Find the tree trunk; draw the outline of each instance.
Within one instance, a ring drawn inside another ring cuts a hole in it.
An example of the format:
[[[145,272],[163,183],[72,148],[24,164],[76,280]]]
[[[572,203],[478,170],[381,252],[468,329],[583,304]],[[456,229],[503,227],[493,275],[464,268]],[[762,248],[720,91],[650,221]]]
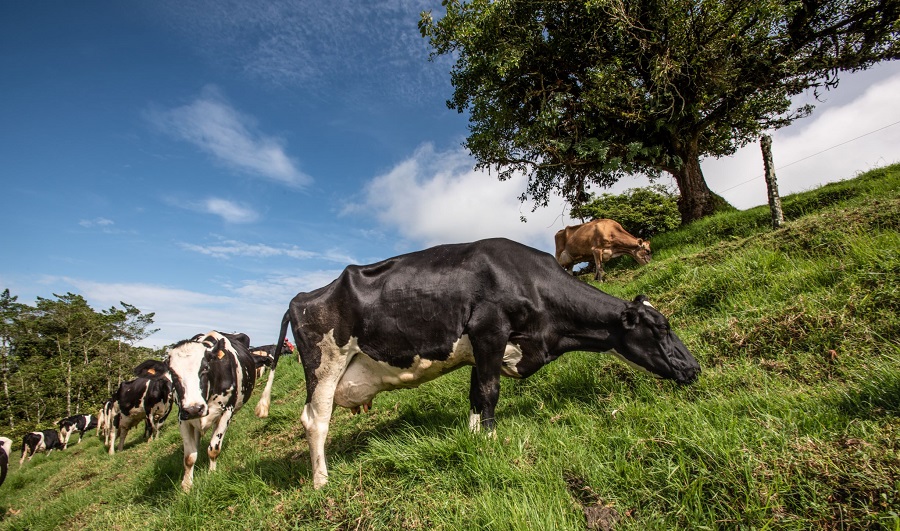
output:
[[[10,344],[4,338],[2,348],[2,371],[2,382],[4,395],[7,406],[9,417],[8,421],[10,429],[14,429],[14,421],[13,410],[9,392],[8,380],[9,370],[9,360]]]
[[[762,135],[760,141],[763,158],[765,174],[765,179],[767,187],[769,204],[772,218],[772,223],[773,229],[777,229],[784,224],[784,217],[780,197],[778,190],[771,149],[772,143],[771,135]]]
[[[66,384],[66,405],[67,416],[72,416],[72,372],[71,361],[67,361]]]
[[[692,142],[686,148],[685,152],[681,154],[682,165],[671,172],[675,179],[680,191],[680,197],[678,201],[678,206],[681,217],[682,223],[688,223],[714,213],[715,209],[715,203],[712,199],[713,195],[704,178],[700,164],[699,153],[696,147],[696,142]]]

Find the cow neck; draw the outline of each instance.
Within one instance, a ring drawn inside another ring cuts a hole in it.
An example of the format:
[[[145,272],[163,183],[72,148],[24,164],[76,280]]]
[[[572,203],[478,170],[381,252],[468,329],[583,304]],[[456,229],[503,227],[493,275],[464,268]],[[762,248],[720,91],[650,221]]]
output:
[[[560,352],[577,351],[605,352],[613,348],[611,337],[614,328],[619,322],[627,302],[599,290],[588,284],[576,279],[572,279],[571,289],[564,290],[566,299],[558,302],[563,303],[562,314],[567,318],[560,320],[557,333],[560,337]]]

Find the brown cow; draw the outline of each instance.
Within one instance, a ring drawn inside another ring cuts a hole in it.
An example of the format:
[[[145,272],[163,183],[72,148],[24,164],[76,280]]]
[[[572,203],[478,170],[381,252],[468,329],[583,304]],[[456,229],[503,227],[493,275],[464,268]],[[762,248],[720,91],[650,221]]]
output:
[[[641,266],[651,261],[650,242],[632,236],[616,221],[609,219],[598,219],[579,225],[567,227],[557,232],[555,236],[556,251],[555,256],[559,264],[572,274],[573,265],[593,259],[596,265],[595,280],[602,281],[603,273],[603,263],[624,254],[630,254]]]

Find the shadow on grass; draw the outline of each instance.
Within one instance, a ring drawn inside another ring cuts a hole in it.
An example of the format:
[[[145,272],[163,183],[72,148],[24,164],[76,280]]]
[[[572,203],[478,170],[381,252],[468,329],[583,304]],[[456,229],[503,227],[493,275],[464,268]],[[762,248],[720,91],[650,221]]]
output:
[[[874,420],[888,416],[900,416],[900,373],[882,370],[873,374],[871,379],[864,383],[857,389],[851,389],[835,398],[835,408],[847,417],[865,420]]]

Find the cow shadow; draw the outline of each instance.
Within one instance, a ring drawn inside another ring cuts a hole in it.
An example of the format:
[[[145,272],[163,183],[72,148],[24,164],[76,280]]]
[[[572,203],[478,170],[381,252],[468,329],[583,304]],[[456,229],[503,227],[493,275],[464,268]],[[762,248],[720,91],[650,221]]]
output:
[[[326,447],[326,456],[329,461],[351,461],[368,450],[374,440],[389,440],[411,429],[423,437],[438,436],[451,427],[466,421],[463,416],[452,411],[442,411],[429,408],[417,409],[405,408],[394,417],[375,420],[365,419],[364,413],[357,417],[338,419],[340,426],[332,425]],[[298,442],[293,448],[286,448],[280,455],[263,457],[258,461],[244,467],[238,473],[256,473],[266,484],[275,489],[297,488],[311,482],[312,474],[310,453],[307,444]]]
[[[365,453],[373,440],[388,440],[410,429],[426,436],[437,436],[452,427],[465,421],[462,413],[438,410],[430,407],[418,408],[406,407],[389,417],[381,418],[367,418],[365,413],[354,417],[341,417],[334,419],[326,447],[326,454],[330,460],[352,461],[355,456]],[[311,483],[312,473],[309,450],[301,428],[301,439],[285,445],[281,451],[274,455],[268,455],[239,464],[220,462],[216,474],[232,475],[238,477],[256,476],[271,488],[278,490],[300,488]],[[158,507],[166,506],[172,503],[172,497],[181,494],[181,482],[183,474],[183,450],[180,444],[167,453],[161,452],[155,456],[154,468],[149,481],[137,496],[139,502]],[[195,485],[203,480],[208,473],[208,461],[205,450],[207,442],[203,439],[195,471]],[[222,454],[240,451],[241,443],[236,439],[227,442]],[[260,436],[258,429],[247,432],[248,441],[253,441]],[[300,420],[298,415],[295,421],[299,424]]]

